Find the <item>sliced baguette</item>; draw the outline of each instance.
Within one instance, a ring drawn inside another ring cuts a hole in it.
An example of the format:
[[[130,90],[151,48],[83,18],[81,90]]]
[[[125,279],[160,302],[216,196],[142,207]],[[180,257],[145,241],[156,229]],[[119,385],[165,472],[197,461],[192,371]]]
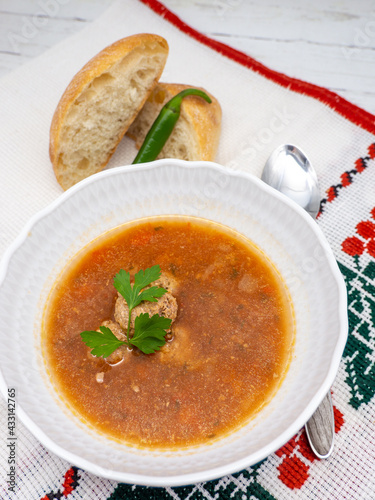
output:
[[[211,98],[213,103],[208,103],[202,98],[195,96],[188,96],[183,99],[181,109],[181,114],[173,131],[162,150],[157,158],[177,158],[191,161],[196,160],[214,161],[219,143],[221,124],[221,107],[217,100],[201,87]],[[140,148],[146,135],[164,104],[179,92],[193,86],[158,82],[142,109],[128,130],[127,135],[136,142],[136,148]]]
[[[164,38],[151,34],[138,34],[120,40],[107,47],[89,61],[74,77],[62,96],[53,117],[50,132],[50,157],[56,177],[61,186],[66,189],[86,177],[103,169],[114,152],[117,146],[157,83],[164,68],[168,53],[168,44]]]

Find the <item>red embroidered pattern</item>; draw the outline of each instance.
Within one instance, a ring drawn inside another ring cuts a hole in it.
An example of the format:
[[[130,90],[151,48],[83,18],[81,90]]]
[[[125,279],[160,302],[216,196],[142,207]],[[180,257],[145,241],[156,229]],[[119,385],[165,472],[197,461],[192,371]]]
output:
[[[342,250],[347,254],[354,257],[358,257],[366,251],[370,256],[375,258],[375,223],[370,220],[366,220],[358,223],[356,227],[356,232],[358,236],[354,236],[348,237],[342,242]],[[375,221],[375,206],[371,211],[371,216]]]
[[[318,218],[324,211],[325,207],[327,203],[331,203],[338,195],[341,189],[345,188],[351,184],[354,180],[355,176],[363,172],[368,166],[369,161],[375,159],[375,142],[368,147],[368,155],[362,158],[357,159],[354,163],[354,168],[350,170],[343,173],[340,178],[341,182],[328,188],[326,191],[326,197],[321,200],[320,210],[317,216]]]
[[[60,500],[67,497],[75,490],[78,485],[78,481],[80,477],[78,474],[78,467],[72,467],[64,474],[64,480],[62,486],[62,490],[58,490],[57,492],[51,492],[46,494],[41,500]]]
[[[319,460],[312,452],[307,440],[305,430],[302,430],[284,446],[278,450],[275,454],[283,459],[281,463],[277,468],[279,472],[279,478],[289,489],[300,489],[309,477],[309,472],[310,466],[315,460]],[[334,406],[335,429],[335,433],[338,433],[344,423],[344,417],[340,410],[339,410]]]

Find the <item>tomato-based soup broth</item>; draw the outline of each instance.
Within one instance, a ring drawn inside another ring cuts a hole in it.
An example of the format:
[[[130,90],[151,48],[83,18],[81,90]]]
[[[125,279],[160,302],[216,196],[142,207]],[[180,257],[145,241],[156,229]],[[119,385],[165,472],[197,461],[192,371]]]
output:
[[[79,253],[63,273],[53,289],[45,315],[42,340],[47,366],[52,382],[65,403],[90,427],[114,440],[141,447],[169,449],[196,445],[216,440],[243,425],[269,401],[285,376],[291,356],[294,326],[292,308],[286,288],[274,267],[256,246],[237,233],[218,224],[193,218],[164,217],[148,219],[125,225],[102,236]],[[137,349],[125,349],[120,361],[95,357],[81,339],[80,333],[85,330],[97,330],[104,320],[113,320],[117,293],[112,280],[121,268],[129,272],[133,279],[135,273],[157,264],[173,284],[173,294],[177,303],[177,315],[165,345],[153,354],[144,354]]]

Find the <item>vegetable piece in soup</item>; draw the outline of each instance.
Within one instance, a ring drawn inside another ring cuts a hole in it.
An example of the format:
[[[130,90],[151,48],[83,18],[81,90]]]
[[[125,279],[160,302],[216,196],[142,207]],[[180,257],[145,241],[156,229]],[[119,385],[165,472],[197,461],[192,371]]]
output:
[[[294,337],[294,319],[288,292],[280,276],[268,258],[249,240],[224,226],[199,219],[186,217],[156,217],[130,223],[107,233],[82,250],[73,260],[56,283],[45,311],[43,338],[43,349],[52,381],[61,398],[86,424],[113,440],[140,447],[167,449],[192,446],[217,440],[244,425],[274,396],[288,369]],[[113,285],[113,278],[120,269],[130,272],[132,279],[138,271],[156,265],[160,266],[162,274],[160,280],[168,291],[159,303],[143,302],[137,307],[171,317],[172,324],[164,346],[153,354],[145,354],[136,348],[131,350],[122,346],[106,358],[93,356],[80,337],[80,331],[96,330],[102,325],[109,325],[117,339],[123,339],[130,312]]]

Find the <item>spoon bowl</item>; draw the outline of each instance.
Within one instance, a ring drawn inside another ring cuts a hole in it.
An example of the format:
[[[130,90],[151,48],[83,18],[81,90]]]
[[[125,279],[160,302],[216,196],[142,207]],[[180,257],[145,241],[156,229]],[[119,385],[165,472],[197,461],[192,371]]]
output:
[[[316,173],[307,157],[300,149],[295,146],[290,144],[286,144],[278,147],[271,155],[267,161],[262,174],[262,180],[294,201],[308,212],[314,219],[319,212],[320,200],[320,193],[319,184]]]

